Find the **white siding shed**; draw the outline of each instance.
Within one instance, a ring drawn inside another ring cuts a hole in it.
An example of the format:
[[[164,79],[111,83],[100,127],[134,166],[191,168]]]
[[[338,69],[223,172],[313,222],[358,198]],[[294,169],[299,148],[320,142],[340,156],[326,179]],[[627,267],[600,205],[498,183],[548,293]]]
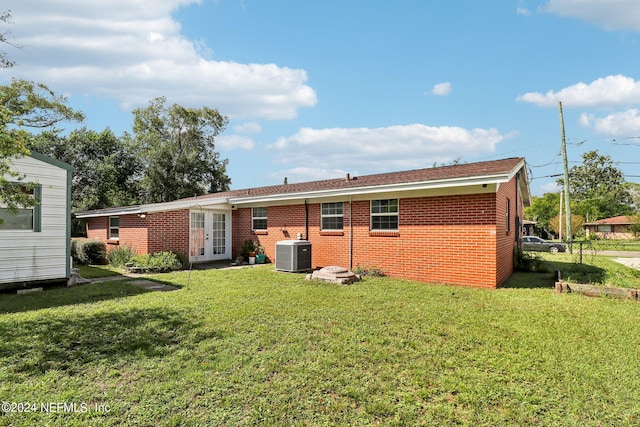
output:
[[[25,219],[14,225],[4,224],[0,226],[0,290],[44,281],[66,280],[71,276],[70,251],[70,240],[71,226],[70,222],[71,184],[73,168],[67,164],[34,152],[30,155],[12,160],[12,169],[26,177],[21,182],[35,183],[34,196],[37,202],[30,213],[28,209],[22,211]]]

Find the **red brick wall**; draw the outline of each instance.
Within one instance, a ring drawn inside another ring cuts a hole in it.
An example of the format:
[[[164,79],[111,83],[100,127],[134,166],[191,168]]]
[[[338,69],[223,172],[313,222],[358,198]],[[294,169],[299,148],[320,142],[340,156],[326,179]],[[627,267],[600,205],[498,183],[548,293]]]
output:
[[[315,203],[307,205],[308,213],[309,240],[312,244],[312,261],[314,266],[340,265],[349,268],[349,245],[351,236],[350,209],[353,222],[353,266],[374,267],[383,269],[388,275],[434,283],[443,283],[489,287],[494,287],[499,283],[496,274],[496,194],[485,194],[399,199],[399,232],[370,232],[370,201],[360,201],[344,204],[344,232],[321,232],[320,227],[320,204]],[[251,231],[251,208],[241,208],[233,213],[233,243],[235,256],[242,242],[247,239],[258,240],[264,247],[269,258],[273,261],[276,241],[296,238],[297,233],[305,234],[305,205],[268,207],[268,232],[257,234]]]
[[[189,233],[189,215],[188,210],[175,211],[147,214],[145,218],[141,218],[137,215],[119,215],[119,237],[117,241],[108,239],[109,217],[87,218],[87,237],[103,241],[107,244],[107,250],[117,246],[129,245],[137,254],[151,253],[168,250],[188,256]]]
[[[109,217],[97,217],[95,218],[88,218],[86,221],[86,230],[87,238],[92,239],[98,240],[106,242],[108,238],[108,231]]]
[[[522,216],[522,199],[517,193],[515,180],[501,185],[498,193],[399,199],[399,230],[395,232],[370,232],[370,201],[344,202],[344,231],[320,231],[320,203],[268,207],[268,230],[252,232],[251,208],[239,208],[232,213],[232,256],[236,257],[243,242],[248,239],[259,241],[264,247],[268,259],[274,262],[276,241],[295,238],[299,232],[312,243],[312,264],[317,267],[332,265],[350,266],[350,245],[352,254],[352,266],[381,268],[388,275],[427,282],[486,287],[500,286],[513,271],[513,258],[518,230],[516,221],[517,215]],[[120,244],[127,244],[140,253],[151,253],[163,250],[170,250],[187,256],[189,241],[189,210],[184,210],[149,214],[145,219],[132,215],[120,216]],[[87,237],[107,241],[108,218],[90,218],[87,222]],[[510,200],[510,231],[506,229],[506,198]],[[308,214],[308,237],[304,220]]]
[[[189,246],[189,231],[190,221],[188,208],[183,210],[154,213],[147,215],[149,230],[149,243],[148,252],[151,253],[162,251],[172,251],[188,258]]]
[[[517,177],[514,177],[510,182],[501,185],[496,196],[497,207],[496,226],[497,240],[497,255],[496,262],[497,268],[496,281],[498,287],[505,282],[513,272],[515,254],[517,250],[517,245],[522,233],[521,224],[523,217],[524,207],[522,197],[517,187]],[[509,202],[510,211],[509,218],[510,225],[508,231],[506,223],[507,214],[507,198]]]

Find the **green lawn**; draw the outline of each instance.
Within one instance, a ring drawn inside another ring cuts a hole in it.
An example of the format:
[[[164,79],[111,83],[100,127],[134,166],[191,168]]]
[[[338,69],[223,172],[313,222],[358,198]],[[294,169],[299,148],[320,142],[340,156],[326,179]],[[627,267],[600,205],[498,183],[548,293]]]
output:
[[[122,274],[122,270],[112,266],[108,265],[90,265],[76,264],[74,263],[73,267],[79,269],[81,277],[87,279],[91,279],[101,277],[115,276],[116,275]]]
[[[371,278],[350,286],[305,281],[302,275],[275,272],[270,265],[236,270],[183,271],[156,277],[182,287],[174,292],[146,292],[120,281],[57,289],[31,295],[0,295],[0,400],[7,402],[75,402],[77,412],[43,412],[0,414],[0,425],[24,426],[43,425],[113,426],[118,425],[170,426],[259,425],[436,425],[631,426],[640,424],[640,377],[638,371],[640,303],[556,293],[551,286],[492,290],[430,285],[387,278]]]
[[[540,258],[544,261],[546,270],[551,271],[559,270],[564,280],[571,283],[582,283],[613,287],[632,288],[636,288],[640,289],[640,271],[626,266],[613,260],[614,257],[601,256],[588,252],[584,251],[582,257],[582,262],[580,262],[580,256],[578,252],[574,252],[573,254],[563,253],[554,254],[544,253],[539,254]]]
[[[589,249],[593,250],[602,251],[640,251],[640,240],[583,240],[583,246],[585,250]],[[574,250],[576,250],[580,247],[579,243],[574,243]]]

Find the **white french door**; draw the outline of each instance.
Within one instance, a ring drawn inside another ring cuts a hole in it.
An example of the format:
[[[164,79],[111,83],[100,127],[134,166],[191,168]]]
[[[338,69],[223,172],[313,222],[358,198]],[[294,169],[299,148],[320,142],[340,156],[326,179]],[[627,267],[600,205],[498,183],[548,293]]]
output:
[[[190,262],[196,262],[211,261],[215,260],[230,259],[231,240],[230,231],[230,220],[231,216],[230,212],[201,210],[191,210],[190,215]]]

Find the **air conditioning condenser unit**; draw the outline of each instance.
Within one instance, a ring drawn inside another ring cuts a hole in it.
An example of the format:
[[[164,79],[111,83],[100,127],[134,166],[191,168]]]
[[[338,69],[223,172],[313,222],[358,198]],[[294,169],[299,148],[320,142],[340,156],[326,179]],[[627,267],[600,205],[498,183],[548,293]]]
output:
[[[304,240],[284,240],[276,243],[275,253],[276,257],[275,269],[279,271],[294,272],[300,272],[307,271],[312,269],[312,259],[311,242]]]

